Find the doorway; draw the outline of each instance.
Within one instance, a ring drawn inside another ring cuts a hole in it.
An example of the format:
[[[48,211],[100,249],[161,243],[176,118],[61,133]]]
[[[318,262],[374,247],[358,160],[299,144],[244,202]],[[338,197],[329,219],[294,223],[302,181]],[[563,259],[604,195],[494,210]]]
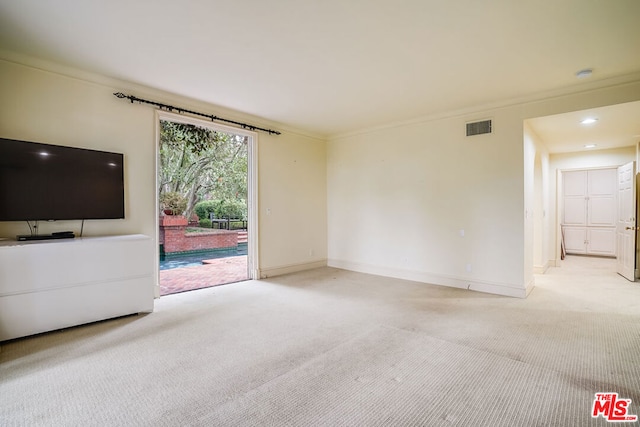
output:
[[[558,267],[562,265],[561,252],[562,230],[561,222],[563,200],[561,191],[563,171],[615,168],[638,159],[638,140],[640,125],[633,118],[640,114],[640,102],[632,102],[524,120],[525,148],[527,143],[534,147],[526,153],[525,161],[531,163],[530,169],[525,171],[525,183],[529,178],[533,183],[527,196],[537,222],[530,225],[533,236],[526,244],[532,247],[535,273],[543,273],[549,267]],[[601,233],[597,237],[604,238],[609,236]],[[542,184],[542,199],[539,188]],[[596,119],[587,122],[586,118]]]
[[[157,117],[157,160],[156,164],[158,221],[158,286],[155,296],[162,296],[181,292],[243,281],[256,278],[257,252],[257,213],[255,208],[257,160],[255,156],[257,137],[255,133],[158,110]]]

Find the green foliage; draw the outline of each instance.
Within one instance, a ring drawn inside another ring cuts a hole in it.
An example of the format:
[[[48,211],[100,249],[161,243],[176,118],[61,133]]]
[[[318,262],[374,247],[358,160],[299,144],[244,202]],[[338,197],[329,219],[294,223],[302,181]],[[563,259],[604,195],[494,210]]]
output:
[[[195,211],[199,218],[210,218],[210,213],[213,213],[215,218],[226,218],[247,220],[247,205],[245,200],[233,199],[235,200],[208,200],[197,203],[195,207]]]
[[[223,200],[218,203],[215,213],[217,218],[246,219],[247,217],[247,207],[246,202],[239,200]]]
[[[216,206],[219,202],[212,200],[206,200],[197,203],[194,208],[196,215],[201,219],[206,219],[210,218],[210,213],[215,213]]]
[[[187,206],[187,201],[180,193],[176,192],[168,192],[162,194],[159,199],[162,209],[169,210],[171,211],[173,215],[178,215],[182,214],[185,210]]]
[[[190,216],[198,202],[204,200],[226,200],[247,201],[248,139],[244,136],[219,132],[210,129],[187,124],[161,121],[160,146],[159,190],[161,195],[167,192],[178,192],[187,198],[186,216]],[[203,214],[196,211],[199,218],[208,218],[208,212]]]
[[[188,124],[162,121],[161,126],[161,130],[163,142],[181,151],[184,148],[193,153],[199,153],[206,150],[214,145],[216,141],[216,132],[210,129]]]
[[[204,218],[199,220],[199,226],[205,228],[211,228],[212,226],[212,222],[211,220],[207,218]]]

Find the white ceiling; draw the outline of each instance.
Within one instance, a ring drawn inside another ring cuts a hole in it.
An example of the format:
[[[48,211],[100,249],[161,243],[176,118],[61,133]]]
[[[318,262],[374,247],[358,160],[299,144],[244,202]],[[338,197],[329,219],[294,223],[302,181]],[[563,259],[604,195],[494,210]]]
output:
[[[387,0],[247,0],[241,1],[201,0],[173,1],[161,0],[0,0],[0,49],[14,52],[141,84],[223,106],[327,136],[378,125],[532,95],[544,91],[560,90],[580,85],[574,74],[582,68],[594,68],[593,81],[640,72],[640,0],[462,0],[452,1],[418,0],[395,1]]]
[[[633,146],[640,142],[640,101],[604,107],[531,119],[527,121],[535,132],[543,141],[551,153],[557,153],[604,149]],[[585,118],[596,118],[597,122],[590,124],[580,124]],[[585,145],[596,144],[595,148],[585,148]]]

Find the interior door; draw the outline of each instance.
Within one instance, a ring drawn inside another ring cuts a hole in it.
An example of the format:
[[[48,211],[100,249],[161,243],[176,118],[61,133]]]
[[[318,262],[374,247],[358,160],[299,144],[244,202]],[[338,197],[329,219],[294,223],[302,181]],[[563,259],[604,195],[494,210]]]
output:
[[[635,281],[635,257],[636,235],[636,197],[635,162],[631,162],[618,168],[618,211],[616,227],[617,255],[617,272],[624,277],[631,281]]]

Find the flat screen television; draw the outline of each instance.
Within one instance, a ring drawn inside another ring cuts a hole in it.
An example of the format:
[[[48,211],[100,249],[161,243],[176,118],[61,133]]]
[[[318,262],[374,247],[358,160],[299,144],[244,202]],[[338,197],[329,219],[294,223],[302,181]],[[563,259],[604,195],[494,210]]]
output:
[[[70,220],[93,219],[115,219],[124,218],[124,154],[0,138],[0,221]]]

